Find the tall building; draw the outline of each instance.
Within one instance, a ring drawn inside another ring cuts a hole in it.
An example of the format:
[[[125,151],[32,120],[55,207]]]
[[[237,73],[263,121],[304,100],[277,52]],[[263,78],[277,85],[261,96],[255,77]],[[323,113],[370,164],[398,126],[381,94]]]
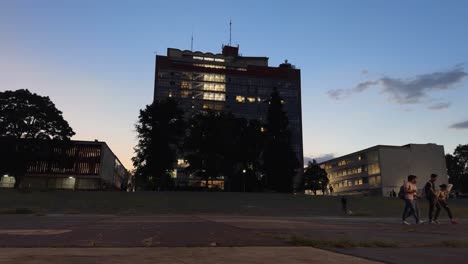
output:
[[[448,179],[443,146],[434,144],[409,144],[402,146],[390,146],[380,145],[356,152],[321,163],[320,166],[326,170],[335,194],[365,194],[389,196],[393,189],[397,194],[400,187],[407,178],[408,175],[416,175],[418,178],[418,188],[422,189],[424,185],[429,179],[432,173],[439,175],[439,183],[447,183]]]
[[[206,53],[168,48],[166,57],[161,55],[156,56],[154,100],[164,99],[170,97],[176,98],[188,117],[207,109],[230,112],[236,116],[248,119],[256,119],[262,121],[266,121],[268,105],[266,102],[275,87],[284,100],[284,107],[289,119],[293,147],[301,166],[297,169],[302,169],[303,164],[301,104],[301,88],[300,71],[286,61],[277,67],[268,66],[268,57],[248,57],[239,55],[239,47],[223,46],[221,54]],[[177,179],[180,185],[189,184],[183,179]]]
[[[133,181],[132,176],[125,168],[105,142],[95,141],[77,141],[75,140],[65,141],[30,139],[0,138],[0,143],[5,148],[1,150],[2,156],[6,153],[13,155],[20,155],[26,158],[22,161],[19,166],[23,167],[25,172],[20,183],[19,188],[26,189],[60,189],[83,190],[120,190],[124,189],[133,190]],[[0,179],[0,188],[13,188],[15,181],[15,176],[10,173],[3,175]]]

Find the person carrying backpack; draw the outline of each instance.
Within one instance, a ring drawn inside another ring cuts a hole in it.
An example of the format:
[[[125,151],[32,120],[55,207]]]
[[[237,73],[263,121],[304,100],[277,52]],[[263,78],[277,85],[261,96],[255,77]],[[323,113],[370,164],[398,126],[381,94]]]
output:
[[[429,223],[434,224],[435,224],[433,217],[434,210],[438,205],[437,193],[435,187],[435,183],[437,179],[438,175],[436,174],[431,174],[430,176],[430,180],[425,184],[424,190],[425,196],[429,204]]]

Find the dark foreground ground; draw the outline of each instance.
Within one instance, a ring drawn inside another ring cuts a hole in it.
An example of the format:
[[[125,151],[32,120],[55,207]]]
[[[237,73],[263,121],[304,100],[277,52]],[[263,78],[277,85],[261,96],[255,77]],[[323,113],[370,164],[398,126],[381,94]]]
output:
[[[298,195],[231,193],[182,193],[56,192],[44,192],[22,193],[11,191],[0,191],[0,263],[200,263],[208,264],[214,263],[389,263],[427,264],[444,262],[465,263],[468,258],[468,200],[454,200],[449,203],[462,224],[450,225],[442,212],[442,225],[421,225],[401,226],[399,219],[402,203],[399,199],[363,197],[351,197],[348,202],[354,216],[346,216],[341,213],[339,197],[318,197]],[[426,212],[425,203],[422,203],[422,214]]]
[[[220,263],[208,258],[200,262],[184,262],[184,258],[198,254],[209,256],[219,255],[233,258],[231,263],[266,263],[247,253],[254,248],[260,247],[265,260],[274,257],[280,251],[284,253],[281,257],[293,263],[310,263],[312,256],[317,261],[316,257],[322,256],[325,263],[351,263],[357,260],[361,264],[366,259],[384,263],[437,263],[444,261],[463,264],[468,257],[468,224],[450,225],[447,221],[437,226],[432,225],[402,226],[396,219],[384,218],[308,217],[235,216],[213,215],[120,216],[106,215],[52,215],[44,216],[22,215],[1,216],[0,228],[1,263],[57,263],[58,259],[70,263],[102,263],[102,256],[109,254],[115,257],[132,249],[153,248],[158,251],[146,251],[151,255],[157,252],[169,257],[171,252],[180,252],[171,257],[182,259],[158,263]],[[128,263],[131,259],[121,256],[116,263]],[[363,259],[345,258],[349,255]],[[328,253],[315,249],[324,248]],[[56,248],[67,248],[64,252]],[[114,253],[110,254],[109,249],[113,249]],[[236,253],[240,259],[236,262]]]

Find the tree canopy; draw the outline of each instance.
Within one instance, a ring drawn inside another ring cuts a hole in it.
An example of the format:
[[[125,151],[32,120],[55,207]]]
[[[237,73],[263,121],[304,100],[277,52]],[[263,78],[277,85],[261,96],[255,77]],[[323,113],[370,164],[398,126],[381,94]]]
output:
[[[267,118],[265,137],[265,144],[263,156],[263,168],[265,175],[263,179],[266,187],[279,192],[291,192],[293,188],[293,181],[296,171],[298,165],[298,161],[291,144],[291,133],[289,129],[289,120],[283,108],[284,101],[275,88],[268,102],[269,104]]]
[[[26,89],[19,89],[21,90],[0,92],[0,136],[12,136],[16,138],[58,139],[63,140],[71,138],[75,133],[63,117],[61,111],[57,109],[49,97],[35,94]]]
[[[450,183],[454,184],[454,189],[459,190],[464,193],[468,193],[468,144],[464,145],[459,145],[455,150],[453,155],[447,154],[446,157],[447,173],[448,171],[449,179]]]
[[[138,134],[138,143],[134,149],[135,155],[132,160],[135,168],[136,183],[139,188],[155,190],[157,188],[164,189],[171,186],[170,176],[177,163],[177,154],[180,142],[180,138],[184,135],[184,130],[183,111],[178,107],[177,102],[170,98],[162,101],[157,101],[140,111],[139,119],[136,125],[136,130]]]
[[[312,162],[309,161],[308,165],[305,170],[304,175],[305,188],[308,189],[312,190],[315,195],[317,191],[317,190],[321,190],[323,195],[324,194],[325,194],[327,187],[329,183],[329,179],[326,171],[319,166],[316,161],[317,160],[313,160]]]

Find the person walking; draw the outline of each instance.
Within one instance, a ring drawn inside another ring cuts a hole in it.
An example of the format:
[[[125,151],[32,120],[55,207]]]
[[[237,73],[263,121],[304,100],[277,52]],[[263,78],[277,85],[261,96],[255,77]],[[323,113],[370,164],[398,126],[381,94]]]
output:
[[[409,175],[407,178],[408,181],[403,185],[404,199],[405,205],[402,216],[402,224],[406,225],[410,225],[411,224],[405,220],[412,215],[414,216],[416,225],[417,224],[421,224],[422,223],[419,218],[418,212],[417,203],[415,199],[417,196],[417,189],[416,185],[417,181],[417,176],[413,175]]]
[[[448,201],[450,191],[453,186],[452,184],[446,185],[447,184],[443,184],[439,186],[440,190],[437,195],[437,199],[438,203],[436,205],[435,204],[436,208],[434,219],[434,223],[436,224],[440,223],[437,220],[437,219],[440,213],[441,207],[443,207],[446,211],[450,220],[451,224],[458,224],[458,221],[455,220],[449,207],[448,208],[447,199]]]
[[[430,224],[435,224],[435,222],[433,218],[434,210],[437,204],[438,204],[437,193],[435,187],[435,183],[437,179],[438,175],[436,174],[430,174],[430,179],[426,184],[424,188],[425,197],[429,204],[428,220]]]

